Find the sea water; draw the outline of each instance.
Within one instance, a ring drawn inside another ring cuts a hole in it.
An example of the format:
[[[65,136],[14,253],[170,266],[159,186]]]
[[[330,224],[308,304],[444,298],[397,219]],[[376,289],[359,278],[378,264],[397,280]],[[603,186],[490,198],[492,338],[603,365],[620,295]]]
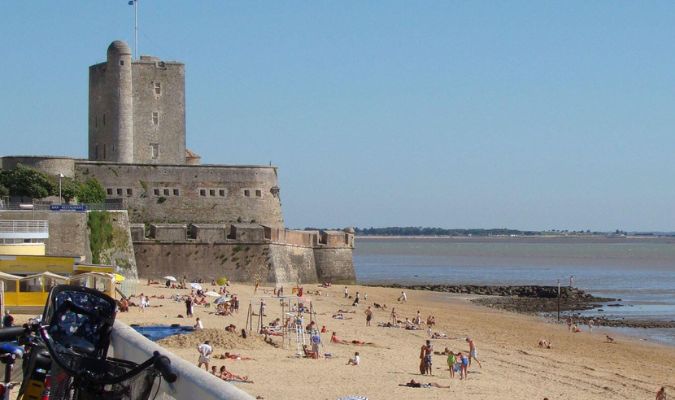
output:
[[[675,240],[670,238],[631,239],[621,238],[546,238],[457,239],[453,238],[383,239],[358,238],[354,257],[355,268],[358,282],[363,283],[516,285],[558,285],[568,285],[572,275],[574,285],[597,296],[621,299],[619,307],[603,305],[601,310],[587,311],[585,315],[601,315],[608,318],[645,319],[675,321]],[[675,329],[638,329],[620,328],[620,332],[675,345]]]

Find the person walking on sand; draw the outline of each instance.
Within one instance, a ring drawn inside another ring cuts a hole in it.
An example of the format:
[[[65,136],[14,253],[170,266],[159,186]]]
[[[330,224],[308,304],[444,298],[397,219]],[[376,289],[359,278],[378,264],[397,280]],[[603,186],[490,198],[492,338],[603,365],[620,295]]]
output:
[[[202,344],[197,347],[199,354],[198,364],[198,368],[200,368],[203,363],[208,373],[209,365],[210,357],[214,349],[210,346],[210,342],[207,340]]]
[[[391,315],[391,319],[392,319],[391,323],[395,325],[396,323],[397,325],[397,315],[395,309],[395,307],[392,307]]]
[[[661,389],[657,392],[656,396],[656,400],[667,400],[665,389],[665,387],[661,387]]]
[[[349,291],[347,286],[345,286],[344,289],[344,298],[348,298],[349,296]]]
[[[188,296],[185,301],[186,311],[187,318],[188,317],[192,317],[193,315],[193,304],[192,297],[190,296]]]
[[[476,347],[474,342],[471,338],[467,337],[465,342],[468,342],[470,347],[469,360],[469,366],[471,365],[471,361],[472,359],[478,362],[479,367],[482,368],[481,362],[477,359],[477,352]]]
[[[373,314],[373,311],[371,310],[371,306],[368,306],[364,313],[365,313],[366,317],[366,326],[371,326],[371,322]]]

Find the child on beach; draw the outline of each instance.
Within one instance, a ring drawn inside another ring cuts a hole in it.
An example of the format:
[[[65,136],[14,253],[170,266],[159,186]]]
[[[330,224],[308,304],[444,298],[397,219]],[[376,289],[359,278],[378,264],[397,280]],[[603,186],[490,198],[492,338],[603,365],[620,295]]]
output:
[[[360,363],[360,357],[359,352],[355,352],[355,353],[354,357],[349,359],[347,363],[347,365],[349,365],[358,366]]]
[[[455,365],[457,362],[457,356],[451,351],[449,351],[448,354],[447,358],[447,362],[449,369],[450,373],[450,377],[453,378],[455,377]]]

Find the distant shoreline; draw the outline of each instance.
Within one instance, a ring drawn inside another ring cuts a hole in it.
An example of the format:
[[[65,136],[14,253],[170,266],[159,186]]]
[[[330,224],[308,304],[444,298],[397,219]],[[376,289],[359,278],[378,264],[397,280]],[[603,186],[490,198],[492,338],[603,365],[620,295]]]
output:
[[[373,240],[388,241],[419,240],[431,241],[435,240],[440,241],[476,243],[493,243],[497,242],[508,243],[597,243],[616,244],[625,243],[646,243],[675,244],[675,237],[659,236],[601,236],[597,235],[579,236],[550,235],[542,236],[392,236],[370,235],[357,235],[355,239],[367,241]]]

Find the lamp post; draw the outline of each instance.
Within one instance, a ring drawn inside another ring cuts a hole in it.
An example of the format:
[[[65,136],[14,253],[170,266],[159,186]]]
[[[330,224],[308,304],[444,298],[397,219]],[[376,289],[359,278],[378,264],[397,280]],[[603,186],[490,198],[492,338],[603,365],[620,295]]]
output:
[[[62,178],[64,178],[64,175],[61,173],[58,174],[59,180],[59,199],[61,204],[63,203],[62,196]]]

